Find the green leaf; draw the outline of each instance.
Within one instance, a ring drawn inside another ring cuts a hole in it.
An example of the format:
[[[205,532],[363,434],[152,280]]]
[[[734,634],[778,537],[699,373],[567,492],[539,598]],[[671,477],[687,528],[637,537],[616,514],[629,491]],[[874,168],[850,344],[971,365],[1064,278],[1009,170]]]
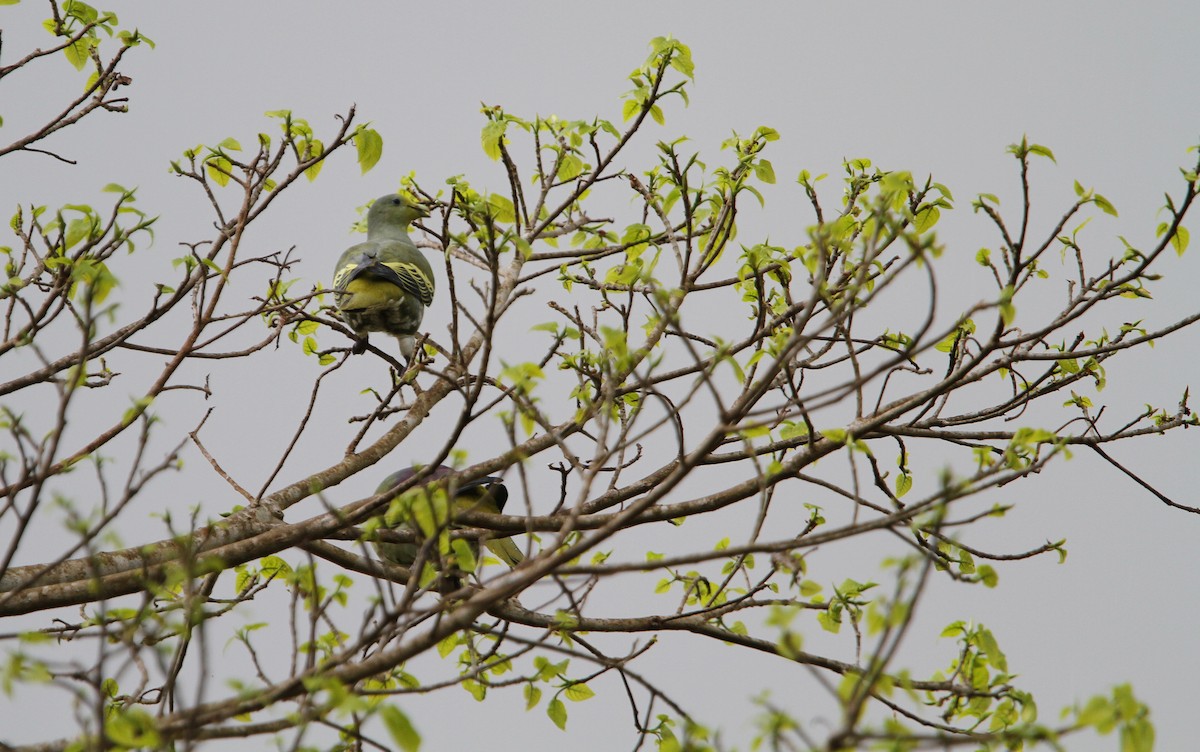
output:
[[[305,143],[305,147],[302,153],[302,159],[306,161],[320,157],[324,152],[323,143],[316,139],[311,139]],[[324,160],[319,160],[310,165],[304,172],[305,177],[311,182],[316,179],[324,165]]]
[[[526,711],[529,711],[537,705],[542,695],[542,690],[531,682],[525,685],[524,690],[524,694],[526,701]]]
[[[690,79],[694,79],[694,65],[689,47],[680,42],[676,41],[674,44],[673,53],[671,59],[671,67]]]
[[[768,184],[775,184],[776,178],[772,163],[764,159],[758,161],[754,166],[754,171],[757,178],[761,181]]]
[[[123,708],[108,716],[105,731],[109,740],[125,748],[149,748],[158,747],[160,740],[153,717],[148,713],[139,709],[131,709]]]
[[[585,166],[583,161],[577,156],[573,154],[565,154],[560,162],[557,177],[561,181],[568,181],[578,176],[584,172]]]
[[[1078,373],[1080,369],[1077,359],[1063,359],[1056,361],[1057,366],[1065,373],[1070,374]]]
[[[476,571],[478,567],[475,555],[470,542],[463,539],[455,539],[451,541],[451,548],[455,556],[457,566],[461,571],[470,573]]]
[[[990,630],[981,628],[978,633],[979,647],[987,657],[989,662],[993,666],[1000,670],[1007,673],[1008,669],[1005,655],[1001,650],[994,636]]]
[[[843,445],[847,442],[847,433],[845,429],[829,429],[820,432],[825,438],[836,444]]]
[[[585,683],[577,683],[569,686],[565,689],[564,693],[568,700],[575,702],[581,702],[591,698],[596,694]]]
[[[492,193],[486,198],[489,206],[492,211],[496,221],[506,223],[514,222],[516,217],[515,208],[511,200],[499,194]]]
[[[22,632],[19,636],[19,641],[23,644],[44,644],[49,643],[51,639],[50,635],[42,632],[31,631],[29,632]]]
[[[566,671],[570,661],[569,658],[557,663],[552,663],[544,657],[539,656],[534,658],[534,664],[538,671],[537,678],[544,680],[549,680],[561,675]]]
[[[1114,711],[1105,697],[1097,695],[1091,698],[1082,710],[1078,711],[1076,717],[1076,724],[1083,726],[1093,726],[1103,733],[1108,733],[1114,725]]]
[[[1122,752],[1153,752],[1154,748],[1155,732],[1153,725],[1145,719],[1140,719],[1123,726],[1121,733]]]
[[[423,536],[427,538],[435,537],[444,531],[449,519],[449,511],[445,491],[436,491],[432,493],[427,493],[423,490],[409,491],[413,496],[411,507],[412,516]]]
[[[924,233],[935,225],[940,218],[940,210],[935,206],[927,206],[918,212],[914,219],[914,228],[919,233]]]
[[[1118,213],[1114,206],[1104,197],[1098,194],[1095,194],[1092,200],[1096,206],[1106,213],[1113,216],[1118,216]]]
[[[353,139],[357,150],[357,158],[363,174],[371,170],[381,158],[383,149],[383,139],[376,130],[361,126]]]
[[[897,498],[902,498],[912,487],[913,483],[911,474],[903,473],[897,477],[895,494]]]
[[[98,10],[92,6],[79,0],[67,0],[63,6],[63,11],[66,16],[75,18],[79,20],[84,24],[91,24],[96,22],[100,19]]]
[[[1051,150],[1047,147],[1037,144],[1033,144],[1028,147],[1029,153],[1045,157],[1056,163],[1056,160]]]
[[[472,695],[476,701],[481,702],[485,700],[487,690],[486,686],[475,680],[471,679],[467,679],[462,682],[462,688]]]
[[[445,638],[438,643],[437,648],[440,657],[444,658],[452,652],[460,643],[460,634],[454,633]]]
[[[564,703],[556,697],[549,702],[546,712],[548,716],[560,730],[565,730],[567,721],[567,712]]]
[[[780,437],[785,440],[789,440],[804,437],[808,435],[808,430],[807,425],[801,422],[785,421],[780,430]]]
[[[956,621],[946,626],[942,631],[939,636],[944,638],[957,636],[963,633],[965,625],[963,621]]]
[[[839,633],[841,624],[840,617],[840,611],[838,616],[834,616],[832,609],[821,611],[817,616],[817,621],[824,630],[834,633]]]
[[[421,737],[406,714],[394,706],[386,705],[380,710],[380,715],[393,741],[405,752],[417,752],[421,745]]]
[[[102,304],[109,294],[117,285],[117,278],[112,274],[104,263],[88,259],[80,259],[72,269],[72,279],[84,282],[87,286],[87,291],[92,303],[97,305]]]
[[[64,53],[70,63],[78,70],[82,70],[89,60],[90,53],[93,47],[92,41],[85,37],[70,44],[64,49]]]
[[[76,245],[79,241],[86,237],[90,234],[91,223],[88,218],[78,218],[70,221],[65,232],[64,244],[65,248],[69,249]]]
[[[1190,240],[1189,230],[1181,225],[1176,228],[1176,232],[1171,239],[1171,245],[1175,248],[1177,255],[1182,256],[1189,244]]]
[[[481,141],[482,147],[486,155],[493,160],[499,160],[501,153],[500,146],[504,138],[506,127],[506,121],[489,121],[482,130],[481,137]]]
[[[229,184],[232,165],[228,159],[219,155],[215,155],[205,161],[206,171],[210,178],[219,186],[223,187]]]

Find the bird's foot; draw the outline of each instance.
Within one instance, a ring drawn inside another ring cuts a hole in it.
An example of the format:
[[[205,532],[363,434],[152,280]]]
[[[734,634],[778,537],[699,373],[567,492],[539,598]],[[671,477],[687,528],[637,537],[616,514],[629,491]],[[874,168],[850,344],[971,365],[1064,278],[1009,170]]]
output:
[[[356,355],[361,355],[366,351],[368,344],[368,336],[362,336],[356,340],[350,351]]]

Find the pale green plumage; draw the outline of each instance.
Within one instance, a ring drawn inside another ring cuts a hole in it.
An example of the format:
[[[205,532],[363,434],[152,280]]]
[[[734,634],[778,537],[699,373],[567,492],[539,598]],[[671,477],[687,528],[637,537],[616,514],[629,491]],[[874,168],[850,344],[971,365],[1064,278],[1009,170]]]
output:
[[[343,318],[360,338],[353,351],[361,352],[365,349],[369,331],[385,332],[398,338],[403,356],[411,359],[425,307],[432,303],[435,283],[431,265],[407,235],[412,221],[428,215],[424,208],[397,194],[390,194],[374,200],[367,214],[367,240],[348,248],[336,262],[333,280],[335,303]]]

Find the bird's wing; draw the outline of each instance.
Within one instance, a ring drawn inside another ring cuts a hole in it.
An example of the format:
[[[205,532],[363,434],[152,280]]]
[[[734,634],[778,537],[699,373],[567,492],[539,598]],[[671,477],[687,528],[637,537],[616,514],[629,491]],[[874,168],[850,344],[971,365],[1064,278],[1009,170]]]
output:
[[[340,292],[345,290],[346,286],[351,280],[355,271],[365,263],[369,263],[372,257],[377,254],[376,244],[368,241],[354,245],[341,254],[336,264],[333,279],[333,289]]]
[[[343,291],[354,280],[365,276],[389,282],[418,299],[426,306],[431,305],[434,295],[434,280],[431,266],[417,248],[398,242],[388,242],[378,243],[369,241],[354,246],[346,251],[339,260],[333,279],[334,290]]]
[[[390,270],[390,275],[379,274],[380,277],[392,282],[408,293],[417,297],[426,306],[431,305],[434,294],[434,289],[432,277],[427,276],[418,265],[403,261],[389,261],[378,264]]]
[[[435,283],[431,265],[422,252],[410,243],[399,241],[381,241],[379,245],[379,260],[394,273],[393,283],[398,285],[408,293],[417,297],[426,306],[431,305],[434,295]]]
[[[382,493],[397,486],[413,477],[416,473],[418,469],[411,467],[407,467],[388,475],[376,489],[376,493]]]

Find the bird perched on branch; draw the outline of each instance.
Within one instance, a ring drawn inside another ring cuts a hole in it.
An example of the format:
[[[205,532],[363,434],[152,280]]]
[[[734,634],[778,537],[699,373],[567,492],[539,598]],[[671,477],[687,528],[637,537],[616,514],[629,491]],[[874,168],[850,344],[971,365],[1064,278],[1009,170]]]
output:
[[[352,350],[356,355],[365,351],[369,332],[384,332],[396,336],[405,359],[412,360],[416,336],[425,308],[431,304],[434,296],[435,282],[430,263],[408,237],[410,222],[429,215],[424,207],[397,193],[377,198],[371,205],[367,215],[367,240],[348,248],[337,261],[333,279],[336,306],[344,320],[359,337]]]
[[[500,477],[490,476],[465,483],[446,487],[444,495],[424,493],[411,497],[407,506],[400,509],[389,509],[389,518],[406,519],[410,527],[427,539],[437,537],[441,539],[429,554],[435,561],[440,554],[453,555],[461,560],[468,551],[471,559],[476,559],[479,549],[478,541],[449,540],[449,528],[462,527],[454,522],[454,516],[473,511],[501,514],[508,499],[508,492]],[[381,558],[406,567],[414,565],[421,545],[413,543],[394,543],[375,541],[374,547]],[[524,554],[511,538],[485,538],[484,543],[491,552],[512,568],[524,560]],[[418,472],[418,468],[406,468],[388,476],[377,488],[378,494],[409,481]],[[427,474],[425,483],[432,483],[453,475],[454,471],[447,466],[439,466]],[[445,503],[448,498],[453,500],[452,506]],[[473,561],[470,567],[459,568],[474,569]]]

